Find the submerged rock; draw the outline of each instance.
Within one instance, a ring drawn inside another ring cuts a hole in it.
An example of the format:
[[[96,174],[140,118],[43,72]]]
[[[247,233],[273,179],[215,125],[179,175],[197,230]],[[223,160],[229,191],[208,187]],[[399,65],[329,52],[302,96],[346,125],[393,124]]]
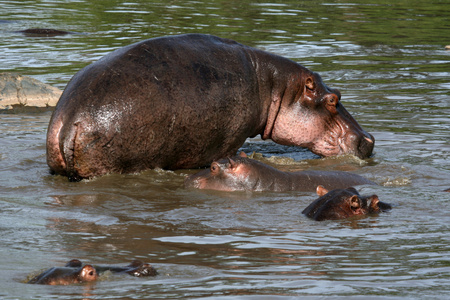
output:
[[[41,82],[33,78],[14,73],[0,73],[0,109],[10,109],[14,106],[47,107],[55,106],[59,99],[62,93],[60,89]]]

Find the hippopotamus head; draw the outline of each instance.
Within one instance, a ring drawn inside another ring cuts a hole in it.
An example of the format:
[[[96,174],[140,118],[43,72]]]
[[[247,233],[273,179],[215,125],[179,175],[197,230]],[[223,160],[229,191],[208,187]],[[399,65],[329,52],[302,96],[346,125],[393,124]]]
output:
[[[53,267],[34,277],[27,283],[34,284],[61,285],[66,285],[78,283],[91,282],[97,280],[100,274],[106,271],[109,271],[113,273],[126,273],[136,277],[155,276],[159,273],[152,266],[139,260],[135,260],[128,265],[123,267],[119,266],[101,266],[83,265],[81,261],[77,259],[73,259],[67,263],[64,267]]]
[[[385,211],[391,209],[391,205],[380,201],[376,195],[368,196],[361,196],[355,188],[350,187],[346,189],[338,189],[330,191],[330,192],[320,185],[317,188],[317,193],[320,197],[310,204],[307,208],[302,211],[302,213],[311,218],[318,221],[325,220],[331,220],[342,219],[357,215],[363,215],[377,213],[381,211]]]
[[[51,268],[30,280],[28,283],[42,284],[53,285],[67,285],[76,283],[91,282],[97,280],[98,274],[96,270],[93,266],[89,265],[82,266],[81,262],[78,260],[72,260],[67,263],[65,267],[55,267]]]
[[[324,83],[318,74],[306,69],[300,80],[300,89],[295,95],[284,95],[279,107],[278,114],[274,117],[273,128],[267,127],[263,137],[270,138],[276,143],[304,147],[321,156],[330,156],[352,154],[360,158],[366,158],[371,155],[374,147],[374,137],[362,129],[360,126],[340,102],[341,96],[339,90],[330,88]],[[289,100],[285,101],[286,96]]]
[[[278,170],[255,160],[250,159],[242,152],[239,156],[235,156],[231,158],[227,158],[221,159],[212,163],[209,169],[205,169],[186,178],[185,183],[185,188],[193,188],[226,191],[259,191],[264,190],[267,183],[264,182],[265,178],[277,177],[279,172]],[[269,173],[274,173],[272,177]],[[260,175],[264,172],[264,176]]]

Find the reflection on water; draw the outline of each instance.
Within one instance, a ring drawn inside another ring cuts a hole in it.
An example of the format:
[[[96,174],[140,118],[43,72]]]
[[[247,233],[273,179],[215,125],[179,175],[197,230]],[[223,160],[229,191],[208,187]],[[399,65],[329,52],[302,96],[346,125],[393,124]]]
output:
[[[288,57],[320,73],[328,85],[341,89],[343,104],[366,130],[376,137],[375,157],[365,160],[349,157],[320,159],[307,150],[281,146],[257,137],[247,141],[241,150],[286,171],[310,169],[352,171],[377,182],[380,186],[362,186],[361,194],[377,194],[381,200],[395,205],[392,211],[376,216],[336,221],[314,222],[300,213],[317,196],[311,193],[227,193],[184,190],[183,178],[196,170],[165,171],[152,170],[139,174],[113,175],[72,184],[66,178],[50,175],[45,160],[45,135],[51,112],[24,111],[0,115],[0,298],[11,299],[105,299],[118,298],[263,297],[333,296],[337,297],[444,298],[450,294],[449,214],[450,193],[440,192],[450,187],[449,141],[450,117],[449,52],[443,48],[449,42],[443,32],[448,31],[448,10],[445,2],[399,1],[308,2],[288,1],[273,3],[208,1],[200,2],[112,1],[0,1],[0,70],[22,73],[63,88],[77,70],[115,49],[149,37],[190,32],[210,33],[226,37]],[[27,276],[51,266],[62,265],[71,258],[102,264],[122,264],[136,258],[152,263],[161,275],[154,278],[109,277],[89,286],[46,287],[22,284]],[[45,38],[24,36],[14,31],[38,27],[86,33]]]

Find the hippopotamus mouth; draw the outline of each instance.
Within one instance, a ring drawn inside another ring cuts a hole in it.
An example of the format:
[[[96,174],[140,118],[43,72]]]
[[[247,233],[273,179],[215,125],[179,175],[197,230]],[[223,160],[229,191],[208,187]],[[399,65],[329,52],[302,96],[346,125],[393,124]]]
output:
[[[327,136],[321,141],[311,147],[311,151],[316,154],[322,156],[334,156],[339,155],[352,154],[362,159],[367,158],[367,153],[372,153],[374,146],[375,140],[373,136],[363,130],[357,134],[352,131],[347,130],[343,128],[344,125],[340,122],[336,122],[335,126],[330,126]]]

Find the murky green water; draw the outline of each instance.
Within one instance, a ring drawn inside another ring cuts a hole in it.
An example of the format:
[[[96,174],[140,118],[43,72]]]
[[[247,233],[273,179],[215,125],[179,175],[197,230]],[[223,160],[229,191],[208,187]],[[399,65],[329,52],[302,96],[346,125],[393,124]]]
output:
[[[0,72],[20,72],[62,88],[79,69],[117,48],[144,39],[164,35],[193,32],[215,34],[288,57],[320,73],[328,85],[341,89],[342,102],[364,128],[376,137],[375,156],[365,162],[350,157],[321,159],[302,149],[280,146],[257,138],[249,140],[242,149],[262,153],[266,159],[273,155],[294,158],[294,162],[281,159],[272,160],[279,168],[348,170],[365,176],[381,185],[361,187],[362,193],[376,193],[382,200],[396,205],[390,213],[356,220],[313,222],[300,213],[316,196],[309,193],[216,193],[184,190],[182,184],[187,170],[174,172],[148,171],[138,175],[114,175],[78,183],[70,183],[65,178],[49,175],[45,159],[45,134],[51,112],[27,112],[0,115],[0,299],[135,299],[174,298],[250,299],[321,298],[363,298],[442,299],[450,297],[450,194],[441,191],[450,187],[450,53],[444,46],[450,43],[450,3],[446,1],[286,1],[257,2],[201,1],[8,1],[0,0]],[[162,274],[155,278],[107,277],[91,286],[44,286],[23,284],[26,277],[50,266],[61,265],[73,258],[100,264],[124,264],[137,257],[153,264]],[[13,31],[37,27],[75,31],[83,34],[52,37],[26,37]]]

